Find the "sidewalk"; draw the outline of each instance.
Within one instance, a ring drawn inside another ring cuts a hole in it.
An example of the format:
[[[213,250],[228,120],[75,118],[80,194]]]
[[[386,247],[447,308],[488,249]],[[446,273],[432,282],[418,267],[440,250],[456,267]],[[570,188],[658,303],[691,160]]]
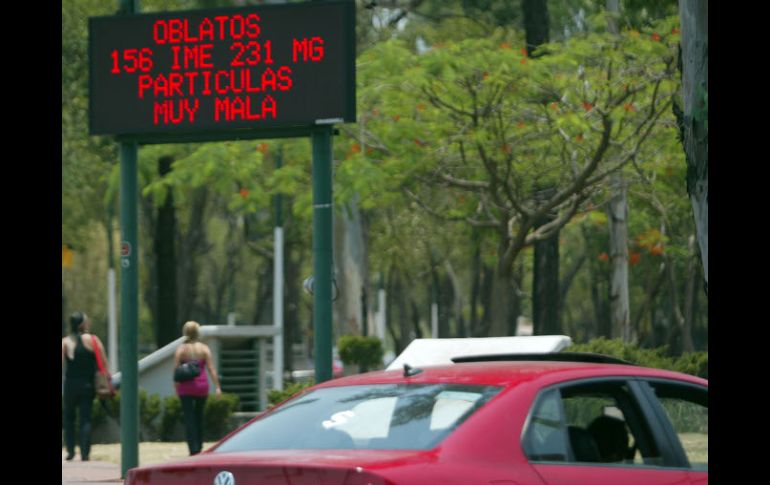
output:
[[[80,460],[80,456],[76,455],[72,461],[66,461],[64,452],[62,455],[62,484],[84,484],[93,485],[122,484],[123,480],[120,477],[121,473],[120,466],[112,463],[101,461],[90,461],[84,462]]]

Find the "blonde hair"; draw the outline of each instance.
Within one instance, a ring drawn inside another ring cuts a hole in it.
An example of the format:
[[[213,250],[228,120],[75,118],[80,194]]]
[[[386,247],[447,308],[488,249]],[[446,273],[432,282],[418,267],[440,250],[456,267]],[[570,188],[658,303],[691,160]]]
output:
[[[193,321],[189,321],[184,324],[183,329],[183,336],[186,337],[186,343],[197,341],[199,339],[200,331],[200,323]]]

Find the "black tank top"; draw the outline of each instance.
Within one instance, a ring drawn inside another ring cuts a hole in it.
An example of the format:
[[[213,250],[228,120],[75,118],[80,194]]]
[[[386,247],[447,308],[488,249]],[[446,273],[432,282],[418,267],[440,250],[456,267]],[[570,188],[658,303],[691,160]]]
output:
[[[78,334],[76,340],[76,346],[74,352],[74,358],[70,359],[68,353],[66,357],[67,364],[65,376],[66,382],[71,383],[77,382],[93,384],[97,365],[94,352],[88,350],[83,343],[80,335]]]

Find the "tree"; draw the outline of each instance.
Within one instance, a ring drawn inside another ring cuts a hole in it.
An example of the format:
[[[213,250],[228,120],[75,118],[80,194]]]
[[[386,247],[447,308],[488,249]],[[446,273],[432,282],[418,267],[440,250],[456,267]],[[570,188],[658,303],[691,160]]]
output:
[[[630,323],[630,308],[628,270],[628,234],[627,230],[628,208],[625,181],[622,174],[620,170],[611,176],[611,195],[607,205],[609,236],[609,254],[611,267],[610,296],[611,338],[618,338],[627,343],[632,342],[632,335]],[[615,36],[619,33],[618,18],[620,13],[619,0],[606,0],[608,31]]]
[[[683,111],[679,112],[681,136],[687,163],[687,190],[690,197],[696,226],[706,292],[708,288],[708,2],[700,0],[679,0],[679,7],[681,26],[681,62]]]
[[[571,39],[562,45],[548,44],[551,54],[534,60],[511,48],[511,40],[500,31],[491,38],[466,40],[438,45],[425,54],[415,54],[396,41],[387,42],[362,56],[363,102],[378,100],[378,105],[364,105],[364,111],[372,110],[365,143],[374,153],[365,159],[357,158],[364,171],[381,162],[388,172],[401,168],[397,178],[391,178],[391,189],[403,192],[428,213],[445,221],[460,221],[493,234],[497,242],[497,255],[492,287],[491,334],[509,334],[507,307],[513,264],[522,249],[552,236],[578,212],[607,178],[637,155],[671,102],[673,59],[670,47],[656,40],[626,33],[619,40],[597,33]],[[541,204],[533,206],[530,193],[544,184],[557,188]],[[556,213],[554,220],[538,227],[536,223],[549,213]]]

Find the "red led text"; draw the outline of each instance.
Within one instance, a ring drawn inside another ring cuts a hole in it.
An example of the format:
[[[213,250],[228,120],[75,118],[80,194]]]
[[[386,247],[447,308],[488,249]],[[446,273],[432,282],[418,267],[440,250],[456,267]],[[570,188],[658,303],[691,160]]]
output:
[[[281,104],[295,95],[294,90],[312,90],[314,80],[310,74],[304,83],[299,83],[291,66],[296,63],[319,63],[325,60],[325,40],[317,35],[276,42],[267,26],[256,13],[228,15],[210,15],[193,20],[186,18],[169,18],[155,20],[143,46],[112,50],[109,68],[112,76],[130,80],[136,101],[147,122],[156,125],[209,125],[212,121],[218,124],[236,122],[280,119]]]
[[[205,17],[196,25],[191,25],[188,19],[173,19],[156,21],[153,27],[153,36],[156,44],[173,44],[232,39],[240,40],[245,37],[251,39],[257,38],[261,32],[259,24],[260,18],[257,14],[253,13],[246,16],[237,14],[232,16],[222,15],[211,18]]]
[[[300,41],[296,39],[293,40],[293,61],[296,62],[299,60],[306,62],[309,60],[316,62],[321,61],[324,56],[324,42],[322,38],[316,36],[309,40],[305,38]]]

